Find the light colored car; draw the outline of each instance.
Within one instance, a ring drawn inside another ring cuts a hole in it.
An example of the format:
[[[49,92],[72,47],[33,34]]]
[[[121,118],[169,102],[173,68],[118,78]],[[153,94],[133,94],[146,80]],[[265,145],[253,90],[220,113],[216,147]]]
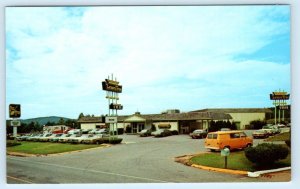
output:
[[[68,134],[64,135],[64,136],[59,138],[58,141],[58,142],[62,143],[66,143],[68,139],[68,138],[72,136],[72,134]]]
[[[40,138],[39,139],[40,142],[47,142],[52,138],[56,136],[56,134],[46,134],[46,135]]]
[[[252,133],[253,138],[266,138],[270,135],[269,134],[266,130],[259,129],[261,130],[257,130]]]
[[[171,136],[172,134],[172,132],[170,130],[166,129],[159,129],[156,131],[151,133],[152,136],[157,137],[162,137]]]
[[[72,143],[74,140],[75,139],[76,139],[82,136],[83,135],[77,134],[73,134],[75,135],[71,135],[71,136],[67,138],[66,142],[68,143]]]
[[[33,141],[37,139],[35,138],[41,137],[44,135],[42,134],[34,134],[31,136],[26,138],[26,141]]]
[[[69,141],[67,142],[71,143],[78,144],[83,142],[83,140],[87,139],[93,136],[92,134],[86,134],[82,135],[78,135],[75,137],[73,137],[67,140]]]
[[[267,126],[263,126],[262,129],[263,130],[267,131],[269,135],[270,136],[280,133],[280,129],[276,126],[270,125],[265,125]]]
[[[49,139],[51,140],[48,141],[53,142],[58,142],[58,140],[62,137],[66,136],[68,134],[64,134],[60,133],[61,134],[56,134],[56,136]]]
[[[100,134],[96,135],[91,134],[90,137],[87,138],[82,141],[82,143],[87,144],[101,144],[108,140],[109,135],[108,137],[108,135],[104,135]]]
[[[142,130],[139,132],[138,133],[139,136],[144,137],[152,135],[151,134],[151,130],[149,129],[146,129]]]

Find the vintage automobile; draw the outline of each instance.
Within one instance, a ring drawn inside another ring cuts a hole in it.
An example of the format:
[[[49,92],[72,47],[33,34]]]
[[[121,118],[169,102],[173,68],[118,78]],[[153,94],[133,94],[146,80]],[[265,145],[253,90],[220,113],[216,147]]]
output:
[[[73,137],[67,140],[69,141],[67,142],[75,144],[83,143],[83,139],[84,140],[93,136],[92,134],[86,134],[82,135],[78,135],[75,137]]]
[[[145,130],[140,130],[142,131],[138,132],[138,134],[140,137],[144,137],[151,136],[151,130],[149,129],[143,129]]]
[[[171,136],[172,134],[172,132],[170,130],[166,129],[159,129],[156,131],[151,133],[152,136],[157,137],[162,137]]]
[[[206,130],[198,129],[196,131],[195,129],[192,133],[188,134],[192,137],[190,138],[197,139],[202,138],[206,138],[207,134],[207,131]]]
[[[97,135],[90,134],[90,136],[82,141],[82,143],[87,144],[101,144],[105,142],[106,141],[108,141],[108,136],[106,135],[97,134]],[[107,136],[106,138],[105,140],[105,136]]]
[[[264,126],[263,125],[262,130],[263,130],[267,131],[269,135],[270,136],[280,133],[280,128],[279,130],[278,126],[268,125]]]
[[[268,131],[260,129],[261,130],[257,130],[252,133],[253,138],[265,138],[269,137],[269,135]]]
[[[73,143],[76,141],[74,140],[82,136],[81,134],[73,134],[75,135],[71,135],[71,136],[67,138],[66,142],[69,143]]]
[[[247,136],[243,131],[233,130],[231,131],[222,131],[212,132],[208,133],[208,134],[205,140],[205,148],[212,150],[210,151],[221,150],[227,148],[231,150],[234,149],[242,149],[253,145],[253,139]]]
[[[62,143],[66,143],[69,137],[74,136],[76,136],[71,134],[67,134],[65,135],[64,136],[59,138],[58,141],[58,142]]]
[[[52,138],[56,136],[58,134],[48,134],[38,139],[38,141],[43,142],[47,142]]]
[[[58,142],[59,139],[67,135],[68,134],[64,134],[60,133],[62,134],[56,134],[56,136],[49,139],[51,140],[48,141],[53,142]]]
[[[35,136],[35,134],[25,134],[27,135],[17,136],[16,139],[18,141],[26,141],[27,139],[27,138]]]

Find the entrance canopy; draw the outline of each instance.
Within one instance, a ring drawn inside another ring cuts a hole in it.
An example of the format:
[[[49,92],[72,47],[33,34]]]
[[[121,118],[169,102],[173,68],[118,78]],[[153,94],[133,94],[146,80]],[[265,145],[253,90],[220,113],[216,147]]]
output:
[[[146,122],[146,119],[143,118],[139,116],[135,115],[132,116],[124,120],[124,122],[130,123],[135,122]]]

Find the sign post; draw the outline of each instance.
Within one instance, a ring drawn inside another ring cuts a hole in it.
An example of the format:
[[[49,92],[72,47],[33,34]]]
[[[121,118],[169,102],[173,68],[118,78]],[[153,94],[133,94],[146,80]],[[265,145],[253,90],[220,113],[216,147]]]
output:
[[[281,122],[280,111],[281,110],[282,110],[283,120],[284,122],[284,110],[289,108],[288,107],[286,101],[287,100],[289,100],[290,94],[284,91],[280,91],[276,91],[270,94],[270,100],[272,100],[275,107],[275,114],[274,118],[276,119],[274,121],[276,126],[277,122],[277,107],[279,107],[278,112],[279,110],[279,123]]]
[[[116,131],[116,135],[118,135],[117,120],[117,111],[123,109],[123,106],[120,104],[118,104],[119,97],[118,94],[121,93],[122,93],[122,85],[120,85],[118,81],[117,81],[112,74],[111,79],[109,77],[102,82],[102,88],[105,92],[106,90],[106,97],[108,100],[108,109],[109,113],[107,119],[106,117],[105,122],[109,124],[109,128],[111,131],[111,124],[112,126],[112,135],[115,135],[115,129]]]
[[[230,153],[230,149],[229,148],[225,148],[221,150],[221,156],[222,156],[226,157],[224,158],[225,162],[224,164],[226,165],[224,166],[226,170],[227,168],[227,157],[228,157]]]
[[[10,104],[9,107],[9,117],[12,118],[11,122],[11,126],[13,126],[13,136],[16,140],[17,134],[17,127],[20,126],[21,126],[21,122],[18,120],[16,120],[16,118],[20,118],[21,116],[21,105],[19,104]]]

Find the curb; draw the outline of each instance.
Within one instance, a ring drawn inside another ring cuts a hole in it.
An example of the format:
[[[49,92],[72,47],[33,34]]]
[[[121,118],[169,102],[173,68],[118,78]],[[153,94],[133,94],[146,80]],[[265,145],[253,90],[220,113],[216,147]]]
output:
[[[248,172],[247,171],[235,170],[227,169],[217,168],[205,166],[194,164],[193,164],[190,166],[197,168],[205,170],[212,171],[227,173],[241,175],[246,175],[244,176],[248,175]]]
[[[260,171],[252,172],[248,172],[248,177],[252,177],[254,178],[258,177],[263,174],[278,172],[289,170],[291,170],[291,167],[286,167],[282,168],[275,169]]]
[[[91,150],[95,150],[96,149],[109,147],[112,145],[108,144],[102,144],[102,146],[80,150],[66,152],[50,154],[32,154],[17,152],[7,152],[6,154],[8,155],[22,157],[36,157],[55,156],[59,155],[68,154],[79,152]]]

